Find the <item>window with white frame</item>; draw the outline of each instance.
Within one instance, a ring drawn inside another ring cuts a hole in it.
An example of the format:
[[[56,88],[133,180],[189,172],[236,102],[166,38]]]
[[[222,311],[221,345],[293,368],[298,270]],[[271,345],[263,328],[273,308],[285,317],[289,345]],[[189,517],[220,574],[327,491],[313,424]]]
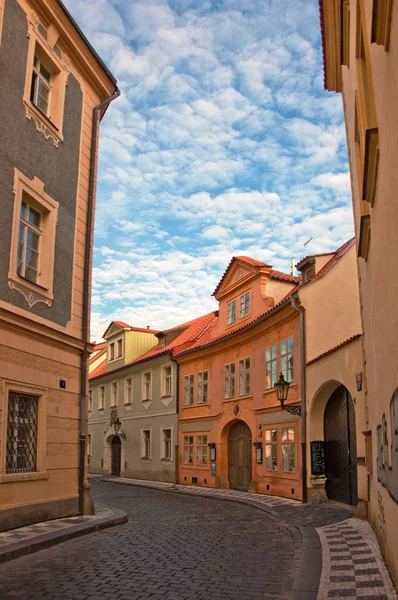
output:
[[[271,471],[279,471],[278,460],[278,429],[266,429],[265,434],[265,466],[266,470]]]
[[[134,378],[130,377],[125,379],[125,404],[129,405],[130,404],[132,403],[133,387],[133,379]]]
[[[236,320],[236,300],[233,300],[227,304],[227,323],[228,325],[234,323]]]
[[[105,386],[100,386],[99,391],[98,404],[98,408],[99,410],[103,410],[105,407]]]
[[[122,357],[123,353],[123,339],[119,339],[118,341],[117,339],[117,358],[118,358]]]
[[[197,402],[200,403],[206,403],[208,400],[208,372],[207,370],[198,373],[198,385]]]
[[[224,372],[225,384],[224,389],[224,398],[231,398],[235,396],[235,363],[232,363],[224,366]]]
[[[273,388],[278,379],[277,376],[277,345],[274,345],[266,349],[265,353],[266,361],[266,389]]]
[[[281,439],[282,461],[282,471],[288,473],[294,473],[296,468],[295,463],[295,427],[287,427],[281,429]]]
[[[184,404],[186,405],[190,405],[194,404],[194,374],[191,374],[184,377]]]
[[[143,373],[143,391],[142,389],[143,395],[143,400],[149,400],[151,399],[152,391],[152,375],[151,371],[148,371]]]
[[[52,87],[52,75],[50,71],[43,63],[43,61],[37,56],[35,54],[32,75],[31,90],[30,101],[48,118],[50,118],[50,98]]]
[[[172,458],[172,432],[170,428],[166,428],[162,429],[162,458],[165,460],[171,460]]]
[[[172,369],[171,365],[167,365],[162,368],[162,395],[165,396],[171,396],[172,394]]]
[[[22,194],[24,199],[21,204],[20,222],[18,244],[18,254],[17,273],[22,277],[34,283],[38,281],[40,245],[42,233],[42,214],[33,208],[29,203],[29,198],[26,194]]]
[[[8,400],[7,427],[6,440],[6,474],[34,472],[37,470],[38,421],[39,415],[39,397],[34,395],[9,391]]]
[[[294,377],[293,368],[294,342],[294,338],[290,337],[280,343],[280,353],[281,367],[281,371],[286,381],[292,382]]]
[[[112,394],[111,398],[112,402],[111,406],[117,406],[118,404],[118,382],[116,381],[117,382],[112,382],[111,386],[112,390]]]
[[[196,464],[199,466],[208,465],[208,447],[207,436],[203,435],[196,436],[196,452],[197,460]]]
[[[146,429],[142,430],[142,458],[146,459],[150,459],[151,457],[151,430],[149,429]]]
[[[247,292],[241,296],[240,299],[240,318],[242,318],[246,316],[250,313],[250,292]]]
[[[239,361],[239,395],[245,395],[250,394],[251,388],[251,362],[250,358],[246,358]]]
[[[115,360],[115,345],[114,343],[110,343],[109,346],[109,351],[110,349],[109,356],[109,361],[111,361]]]
[[[91,389],[89,389],[89,406],[88,408],[90,413],[92,412],[93,408],[93,390]]]
[[[192,436],[184,436],[184,464],[193,464],[194,462],[194,437]]]

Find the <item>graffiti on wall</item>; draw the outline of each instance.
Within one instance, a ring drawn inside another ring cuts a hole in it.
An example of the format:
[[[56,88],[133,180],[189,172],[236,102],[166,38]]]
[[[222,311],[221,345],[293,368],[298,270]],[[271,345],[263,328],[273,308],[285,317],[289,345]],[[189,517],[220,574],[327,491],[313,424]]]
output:
[[[384,413],[382,417],[382,423],[377,428],[377,474],[378,480],[388,491],[391,497],[398,503],[398,387],[392,397],[390,404],[390,432],[388,429],[387,419]]]

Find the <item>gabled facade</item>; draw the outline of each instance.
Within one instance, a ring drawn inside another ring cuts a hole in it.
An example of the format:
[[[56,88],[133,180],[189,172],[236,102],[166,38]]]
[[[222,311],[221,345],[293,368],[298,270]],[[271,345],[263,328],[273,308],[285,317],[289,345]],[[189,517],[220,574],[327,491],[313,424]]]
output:
[[[118,93],[115,80],[76,25],[61,2],[54,0],[3,0],[0,4],[0,70],[1,74],[0,105],[0,201],[2,216],[0,223],[2,245],[0,266],[0,530],[28,524],[40,520],[90,511],[92,507],[85,472],[87,366],[89,349],[89,298],[91,282],[91,254],[99,121],[109,103]]]
[[[398,438],[396,434],[398,409],[398,326],[396,300],[398,293],[396,232],[398,227],[398,215],[396,209],[396,192],[398,181],[396,165],[396,141],[397,121],[396,100],[398,93],[398,6],[396,0],[320,0],[320,9],[324,59],[325,88],[330,91],[342,92],[349,159],[359,274],[362,324],[364,332],[363,343],[366,371],[364,375],[365,431],[368,450],[366,461],[368,484],[368,516],[375,529],[395,583],[398,584],[398,541],[394,533],[398,515]]]
[[[90,371],[89,452],[90,471],[94,473],[109,473],[118,476],[174,482],[176,478],[176,459],[178,398],[177,391],[178,369],[173,357],[174,352],[188,347],[197,341],[215,319],[214,312],[202,317],[168,330],[160,331],[136,328],[118,321],[112,322],[104,334],[107,348],[97,363],[94,356]],[[120,429],[116,432],[114,423],[120,421]]]
[[[176,354],[179,367],[179,393],[180,399],[179,422],[179,482],[219,488],[235,488],[302,499],[302,486],[300,480],[300,418],[281,409],[276,397],[275,384],[281,371],[290,385],[288,405],[297,406],[301,399],[299,328],[299,316],[292,306],[291,299],[298,283],[296,278],[273,270],[270,266],[247,257],[234,257],[213,294],[219,302],[218,318],[204,336],[189,349]]]

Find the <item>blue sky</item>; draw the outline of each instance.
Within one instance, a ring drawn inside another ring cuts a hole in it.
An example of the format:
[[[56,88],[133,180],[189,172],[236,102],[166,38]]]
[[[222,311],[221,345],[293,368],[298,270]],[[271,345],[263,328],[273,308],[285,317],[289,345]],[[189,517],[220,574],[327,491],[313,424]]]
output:
[[[69,10],[120,83],[122,97],[111,105],[102,123],[101,134],[94,259],[92,332],[95,337],[101,319],[118,318],[139,326],[166,328],[217,308],[212,293],[232,256],[246,254],[289,273],[291,257],[303,258],[305,241],[313,237],[307,252],[312,253],[333,250],[353,235],[353,226],[345,135],[341,96],[324,92],[318,5],[317,0],[64,0]]]

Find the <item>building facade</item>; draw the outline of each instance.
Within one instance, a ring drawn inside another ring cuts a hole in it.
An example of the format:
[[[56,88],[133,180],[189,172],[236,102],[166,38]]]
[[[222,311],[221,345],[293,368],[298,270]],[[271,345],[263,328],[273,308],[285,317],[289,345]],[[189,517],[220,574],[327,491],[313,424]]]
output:
[[[395,192],[398,181],[398,175],[395,163],[397,121],[396,102],[398,91],[398,9],[396,1],[356,0],[322,0],[320,4],[321,23],[324,53],[325,88],[330,91],[342,92],[349,159],[358,258],[364,357],[366,364],[364,383],[365,442],[367,447],[366,457],[368,516],[376,532],[395,583],[398,583],[398,540],[394,533],[398,516],[398,346],[398,325],[396,305],[398,282],[396,275],[397,253],[395,241],[398,222]]]
[[[90,362],[89,436],[88,453],[91,472],[134,478],[171,482],[176,482],[178,452],[176,454],[178,398],[177,384],[178,378],[178,367],[173,358],[174,352],[188,347],[198,340],[215,318],[214,312],[169,330],[161,331],[135,328],[118,321],[112,322],[104,334],[105,344],[97,346]]]
[[[98,122],[105,108],[117,89],[115,80],[96,54],[61,3],[54,0],[3,0],[0,4],[0,68],[2,82],[0,92],[0,200],[2,211],[0,226],[2,241],[0,261],[0,530],[38,521],[92,510],[84,470],[86,405],[79,399],[86,394],[88,341],[91,241],[95,187],[94,183]]]
[[[301,430],[299,417],[282,410],[276,395],[275,384],[281,372],[290,384],[288,405],[297,406],[301,399],[299,328],[299,314],[292,308],[291,297],[299,282],[296,278],[273,270],[270,266],[247,257],[234,257],[213,294],[219,303],[218,318],[204,336],[189,349],[176,354],[179,367],[180,404],[179,417],[179,482],[219,488],[232,488],[302,499],[301,462]]]

